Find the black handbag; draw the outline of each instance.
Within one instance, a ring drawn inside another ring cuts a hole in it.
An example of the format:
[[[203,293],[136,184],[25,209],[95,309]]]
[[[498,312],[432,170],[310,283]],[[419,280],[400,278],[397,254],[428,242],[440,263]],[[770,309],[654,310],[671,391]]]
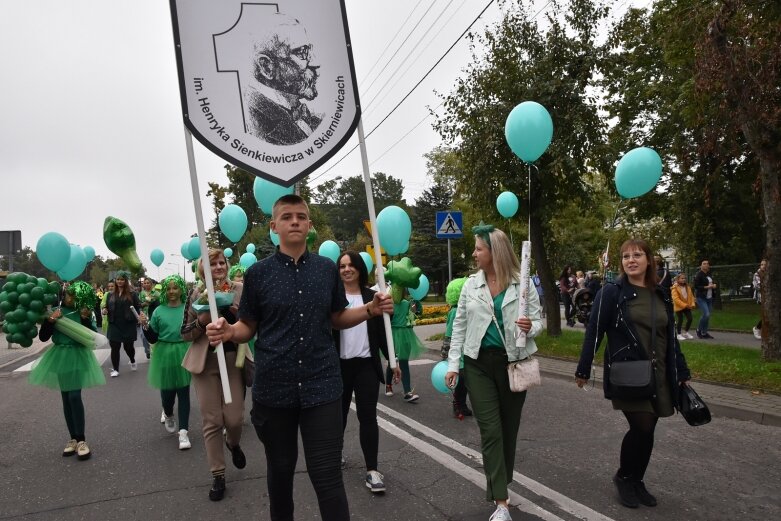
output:
[[[611,398],[624,399],[648,399],[654,397],[656,393],[656,384],[652,360],[636,360],[634,361],[627,361],[615,362],[610,365],[609,380],[609,385]]]
[[[677,409],[690,426],[698,426],[708,424],[711,420],[711,414],[706,404],[691,386],[688,385],[680,387]]]

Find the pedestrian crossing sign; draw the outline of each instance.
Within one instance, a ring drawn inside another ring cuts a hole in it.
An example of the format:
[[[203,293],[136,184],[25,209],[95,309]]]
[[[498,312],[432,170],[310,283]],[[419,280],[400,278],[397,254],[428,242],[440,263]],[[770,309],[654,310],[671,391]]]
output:
[[[462,212],[458,211],[438,211],[436,214],[436,238],[453,239],[458,239],[463,237],[463,225]]]

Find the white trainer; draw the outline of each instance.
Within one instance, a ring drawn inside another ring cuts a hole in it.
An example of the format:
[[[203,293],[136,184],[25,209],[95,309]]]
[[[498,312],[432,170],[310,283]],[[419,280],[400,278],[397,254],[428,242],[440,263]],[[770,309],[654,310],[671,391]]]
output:
[[[753,334],[756,339],[761,340],[762,338],[761,331],[759,328],[755,327],[752,329]]]
[[[683,334],[685,335],[687,339],[694,339],[694,336],[687,331]]]
[[[677,334],[677,337],[676,337],[679,341],[684,340],[688,339],[687,338],[685,335],[681,334]]]
[[[175,433],[176,431],[176,423],[174,415],[170,415],[172,416],[166,416],[164,424],[165,424],[165,428],[167,432],[171,433]]]
[[[112,369],[110,373],[110,377],[117,377],[119,376],[119,372],[116,370]]]
[[[384,476],[376,470],[372,470],[367,472],[365,483],[367,488],[369,488],[372,493],[380,493],[385,491],[385,486],[383,482]]]
[[[163,412],[162,410],[160,422],[161,424],[165,423],[166,417],[164,410]]]
[[[191,448],[191,443],[188,436],[188,431],[182,428],[179,432],[179,450],[186,450]]]
[[[129,364],[132,372],[137,370],[137,363],[135,362],[131,362]]]
[[[505,506],[501,505],[497,505],[494,513],[490,516],[489,521],[512,521],[509,511]]]

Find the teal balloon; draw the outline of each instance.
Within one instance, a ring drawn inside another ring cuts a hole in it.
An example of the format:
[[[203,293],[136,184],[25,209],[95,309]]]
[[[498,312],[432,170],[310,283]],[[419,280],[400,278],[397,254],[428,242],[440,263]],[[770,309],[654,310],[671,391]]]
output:
[[[71,246],[66,238],[62,235],[56,232],[49,232],[40,237],[36,246],[36,254],[40,262],[48,269],[55,272],[61,269],[68,263],[71,253]]]
[[[451,389],[446,386],[445,377],[448,371],[448,361],[442,360],[433,366],[431,376],[431,381],[434,388],[441,393],[447,394],[451,392]]]
[[[374,265],[373,259],[372,259],[371,255],[367,252],[360,252],[360,255],[363,260],[363,261],[366,266],[367,272],[370,273],[372,272]]]
[[[82,249],[76,245],[70,245],[71,252],[67,263],[61,269],[57,271],[57,275],[63,280],[68,281],[75,279],[84,271],[87,263],[86,257]]]
[[[150,259],[155,266],[159,267],[163,263],[165,256],[163,251],[157,248],[152,251],[150,255]]]
[[[623,156],[616,167],[615,182],[617,191],[622,197],[627,199],[643,195],[651,190],[657,185],[662,173],[662,162],[657,152],[647,147],[639,147],[632,150]]]
[[[279,239],[279,235],[275,232],[273,230],[269,229],[269,236],[271,241],[274,246],[279,246],[280,241]]]
[[[272,215],[273,204],[282,196],[294,193],[294,186],[284,187],[256,176],[253,187],[253,193],[256,201],[261,210],[267,215]]]
[[[180,248],[180,252],[183,257],[188,260],[193,260],[193,257],[190,256],[189,245],[189,241],[187,241],[182,244]]]
[[[421,274],[419,280],[419,284],[417,288],[408,288],[409,293],[413,299],[422,301],[427,296],[429,289],[429,281],[425,274]]]
[[[201,256],[200,241],[199,237],[197,236],[191,238],[188,243],[188,250],[191,260],[196,260]]]
[[[550,144],[553,133],[553,125],[551,117],[546,108],[537,102],[527,101],[516,106],[508,115],[505,125],[505,134],[506,140],[512,151],[525,162],[530,163],[536,161],[546,150]]]
[[[397,206],[388,206],[381,211],[377,216],[377,230],[379,237],[381,247],[384,248],[389,255],[397,255],[404,252],[408,249],[412,227],[410,218],[404,210]]]
[[[223,250],[224,256],[227,258],[225,259],[232,257],[233,253],[233,252],[232,248],[226,248]]]
[[[218,223],[221,231],[231,242],[235,243],[239,241],[247,230],[248,220],[246,213],[240,206],[233,204],[228,204],[220,213],[218,219]]]
[[[251,253],[254,254],[256,250],[256,248],[254,244],[250,243],[246,246],[245,250],[247,253]]]
[[[330,259],[335,263],[337,263],[341,250],[337,243],[331,240],[328,240],[323,242],[320,246],[318,251],[319,255],[326,257]]]
[[[83,251],[85,255],[86,259],[88,263],[92,261],[94,258],[96,253],[93,247],[88,245],[83,248]]]
[[[248,268],[254,264],[257,260],[254,254],[248,252],[241,255],[240,260],[240,265],[246,268]]]
[[[496,204],[497,209],[502,216],[508,219],[512,217],[517,213],[519,206],[519,201],[517,197],[514,193],[507,191],[503,192],[497,197]]]

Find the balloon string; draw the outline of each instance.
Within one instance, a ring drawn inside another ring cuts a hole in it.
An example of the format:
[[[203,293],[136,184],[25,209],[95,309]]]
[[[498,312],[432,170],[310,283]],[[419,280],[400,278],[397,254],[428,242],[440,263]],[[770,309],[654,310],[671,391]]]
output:
[[[512,244],[514,250],[514,243],[511,226],[510,218],[507,218],[508,222],[508,227],[511,243]]]

